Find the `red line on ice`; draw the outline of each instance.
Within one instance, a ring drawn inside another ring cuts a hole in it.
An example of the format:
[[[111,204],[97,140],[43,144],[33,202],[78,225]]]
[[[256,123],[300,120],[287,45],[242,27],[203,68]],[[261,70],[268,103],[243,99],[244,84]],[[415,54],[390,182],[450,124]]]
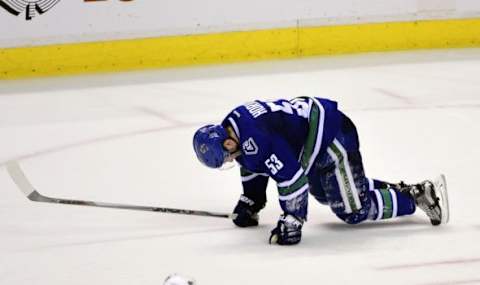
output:
[[[380,88],[374,88],[372,89],[376,91],[379,93],[394,99],[401,101],[406,104],[409,105],[413,104],[412,103],[410,99],[410,98],[401,95],[393,92],[392,91]]]
[[[73,148],[92,144],[130,137],[163,131],[182,128],[197,126],[199,124],[189,123],[184,123],[176,125],[134,131],[125,133],[121,133],[107,136],[94,138],[68,144],[58,146],[37,151],[15,157],[9,159],[5,161],[0,161],[0,166],[5,164],[8,160],[21,160],[44,155],[54,153]]]
[[[480,262],[480,258],[471,258],[473,259],[468,259],[448,260],[435,262],[421,263],[410,264],[394,265],[390,266],[378,267],[375,269],[380,270],[392,270],[411,269],[415,269],[421,267],[439,266],[442,265],[453,265],[464,264]]]
[[[473,279],[469,280],[464,280],[450,281],[438,282],[422,284],[423,285],[452,285],[469,284],[480,284],[480,279]]]

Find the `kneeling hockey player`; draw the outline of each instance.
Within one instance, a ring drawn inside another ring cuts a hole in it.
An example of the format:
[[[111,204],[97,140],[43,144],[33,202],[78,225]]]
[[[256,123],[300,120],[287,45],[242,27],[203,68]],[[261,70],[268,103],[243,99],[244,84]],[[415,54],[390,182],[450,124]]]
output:
[[[234,210],[235,217],[233,221],[239,227],[258,226],[258,212],[266,205],[266,190],[269,177],[277,182],[280,204],[283,212],[271,234],[269,242],[284,245],[300,243],[302,227],[307,218],[308,194],[312,195],[322,204],[329,205],[334,213],[342,220],[349,224],[355,224],[368,220],[388,219],[413,214],[417,206],[425,212],[433,225],[447,223],[449,218],[445,179],[443,175],[437,180],[408,185],[402,182],[395,184],[365,177],[362,163],[357,132],[354,124],[347,116],[337,109],[337,103],[326,99],[310,97],[299,97],[291,100],[261,101],[257,100],[237,107],[227,115],[220,125],[207,125],[199,129],[194,135],[193,144],[198,159],[205,165],[211,168],[220,168],[226,162],[236,161],[240,166],[243,192]]]

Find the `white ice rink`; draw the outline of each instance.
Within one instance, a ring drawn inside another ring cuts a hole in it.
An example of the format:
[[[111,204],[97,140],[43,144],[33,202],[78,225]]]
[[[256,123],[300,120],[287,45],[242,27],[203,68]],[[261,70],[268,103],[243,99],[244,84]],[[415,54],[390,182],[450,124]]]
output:
[[[139,72],[121,74],[0,82],[0,285],[162,284],[166,276],[174,272],[194,277],[199,285],[297,284],[411,284],[415,285],[450,284],[480,284],[480,170],[480,49],[390,53]],[[280,213],[274,182],[269,185],[267,207],[260,214],[261,226],[251,229],[238,229],[227,219],[198,217],[38,203],[28,201],[11,180],[5,169],[5,162],[17,158],[31,181],[41,193],[49,196],[225,212],[231,212],[242,190],[237,169],[223,172],[206,169],[196,160],[191,145],[192,135],[196,128],[207,122],[217,122],[236,105],[255,99],[290,98],[302,95],[326,97],[339,101],[341,107],[357,124],[367,176],[386,180],[415,182],[444,173],[448,182],[451,207],[451,221],[446,226],[432,227],[421,210],[413,216],[391,221],[350,226],[337,219],[328,208],[310,200],[309,219],[304,227],[302,244],[290,247],[271,246],[266,241]]]

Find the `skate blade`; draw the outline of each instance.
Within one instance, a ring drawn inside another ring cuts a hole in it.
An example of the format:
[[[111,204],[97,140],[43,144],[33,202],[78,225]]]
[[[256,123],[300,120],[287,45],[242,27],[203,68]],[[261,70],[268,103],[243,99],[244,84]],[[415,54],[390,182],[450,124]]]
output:
[[[442,215],[441,220],[441,224],[445,224],[449,222],[450,213],[447,188],[446,180],[445,175],[442,174],[433,182],[437,193],[438,198],[440,199],[441,211]]]

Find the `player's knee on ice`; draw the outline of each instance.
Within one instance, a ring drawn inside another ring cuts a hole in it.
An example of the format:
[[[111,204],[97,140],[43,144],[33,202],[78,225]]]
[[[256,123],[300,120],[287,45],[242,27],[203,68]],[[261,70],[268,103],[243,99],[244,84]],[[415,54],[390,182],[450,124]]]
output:
[[[365,183],[366,179],[355,179],[355,183],[357,191],[357,202],[351,202],[349,207],[345,206],[346,202],[338,199],[334,200],[330,203],[331,210],[335,213],[337,217],[343,221],[348,224],[357,224],[362,222],[368,219],[371,211],[372,206],[372,202],[368,194],[368,190]],[[340,205],[337,204],[340,203]]]
[[[335,213],[339,219],[343,220],[345,223],[353,225],[356,224],[360,223],[368,219],[368,214],[370,209],[370,205],[368,205],[368,206],[361,209],[357,212],[353,213],[347,213],[349,214],[343,213]]]
[[[348,224],[357,224],[368,219],[372,204],[368,194],[368,180],[365,176],[362,163],[362,158],[359,151],[355,150],[353,151],[345,151],[346,156],[340,158],[335,162],[329,155],[319,162],[315,172],[310,175],[311,186],[310,193],[320,203],[329,205],[331,209],[338,218]]]

